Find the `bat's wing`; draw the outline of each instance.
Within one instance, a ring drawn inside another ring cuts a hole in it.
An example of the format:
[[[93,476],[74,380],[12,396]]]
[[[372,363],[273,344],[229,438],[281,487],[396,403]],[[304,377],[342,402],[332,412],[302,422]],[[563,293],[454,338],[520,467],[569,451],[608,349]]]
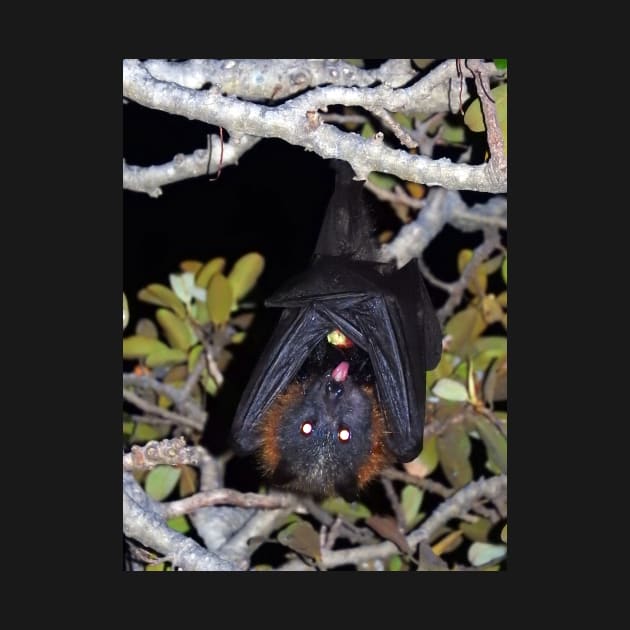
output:
[[[284,307],[280,321],[256,367],[237,411],[233,432],[236,445],[243,453],[253,451],[257,446],[257,423],[275,398],[295,376],[310,353],[331,329],[339,328],[370,356],[379,398],[385,415],[390,450],[403,462],[416,456],[422,446],[425,394],[425,371],[435,366],[441,353],[441,332],[414,260],[398,271],[392,266],[345,258],[324,256],[319,258],[307,272],[298,276],[268,300],[267,305]]]
[[[259,359],[241,399],[235,415],[232,431],[234,446],[239,453],[246,454],[254,451],[258,446],[258,423],[269,406],[284,389],[295,377],[303,363],[316,346],[329,331],[331,325],[310,304],[303,307],[283,309],[279,322]]]
[[[379,400],[385,416],[389,447],[400,461],[410,461],[421,451],[425,411],[426,370],[436,367],[441,355],[441,330],[415,261],[411,261],[406,266],[385,276],[379,275],[369,278],[374,286],[363,293],[341,299],[317,302],[317,309],[369,354],[376,382]]]

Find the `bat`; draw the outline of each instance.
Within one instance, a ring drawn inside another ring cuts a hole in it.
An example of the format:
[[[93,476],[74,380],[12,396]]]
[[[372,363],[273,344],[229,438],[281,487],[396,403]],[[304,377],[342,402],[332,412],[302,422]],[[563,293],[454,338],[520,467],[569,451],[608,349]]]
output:
[[[422,449],[425,403],[426,371],[437,366],[442,352],[441,329],[415,258],[398,270],[394,262],[379,262],[377,247],[371,237],[372,222],[364,186],[353,178],[352,168],[344,162],[332,160],[336,176],[334,192],[329,202],[309,268],[292,278],[264,302],[267,307],[282,308],[279,321],[261,355],[239,402],[232,428],[234,451],[240,455],[255,453],[261,470],[273,485],[320,498],[338,495],[352,501],[382,470],[393,463],[411,461]]]

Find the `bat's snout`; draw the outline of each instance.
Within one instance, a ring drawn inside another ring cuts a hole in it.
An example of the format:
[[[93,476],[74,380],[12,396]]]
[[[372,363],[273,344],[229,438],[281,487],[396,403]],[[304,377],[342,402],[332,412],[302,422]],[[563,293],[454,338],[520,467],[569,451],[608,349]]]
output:
[[[343,395],[344,391],[344,387],[343,384],[334,380],[329,380],[326,384],[325,388],[327,396],[332,399],[336,399]]]

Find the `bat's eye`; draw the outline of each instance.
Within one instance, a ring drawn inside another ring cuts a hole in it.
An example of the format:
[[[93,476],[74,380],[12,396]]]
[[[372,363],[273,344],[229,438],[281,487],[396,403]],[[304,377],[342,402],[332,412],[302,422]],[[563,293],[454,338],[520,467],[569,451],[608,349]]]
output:
[[[313,425],[310,421],[306,421],[301,424],[300,431],[302,435],[309,435],[312,433],[313,429]]]
[[[346,428],[343,428],[338,431],[338,438],[340,442],[347,442],[351,439],[351,435],[350,431]]]

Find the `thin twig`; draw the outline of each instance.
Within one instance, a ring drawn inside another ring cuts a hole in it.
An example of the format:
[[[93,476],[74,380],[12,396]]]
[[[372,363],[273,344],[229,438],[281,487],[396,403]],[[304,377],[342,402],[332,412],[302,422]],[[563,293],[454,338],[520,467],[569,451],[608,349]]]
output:
[[[171,421],[175,424],[181,425],[192,428],[199,431],[203,430],[204,425],[197,420],[162,408],[158,406],[148,402],[136,394],[128,390],[123,389],[123,398],[137,407],[147,412],[164,418]]]
[[[413,138],[392,116],[385,108],[376,108],[372,112],[380,118],[386,127],[389,128],[399,141],[405,146],[409,148],[414,149],[418,147],[418,143]]]
[[[217,490],[197,493],[189,497],[163,504],[163,513],[166,518],[189,514],[201,508],[218,505],[229,505],[250,508],[275,509],[297,506],[298,502],[294,495],[288,494],[263,495],[254,493],[242,493],[233,489],[222,488]]]
[[[451,497],[454,491],[439,483],[427,478],[424,478],[401,471],[394,468],[390,468],[385,470],[380,474],[387,479],[398,480],[413,485],[445,498]]]
[[[399,186],[395,187],[393,192],[377,186],[368,180],[365,184],[365,187],[373,193],[379,200],[395,203],[402,203],[414,209],[420,209],[425,205],[425,201],[420,199],[416,199],[406,194]]]
[[[499,232],[495,229],[484,230],[485,238],[481,245],[476,248],[471,258],[461,274],[460,278],[452,285],[449,297],[443,306],[437,311],[437,317],[442,325],[450,316],[461,301],[465,290],[473,276],[476,270],[490,255],[500,244],[500,237]]]
[[[404,533],[406,526],[406,522],[405,515],[392,482],[387,476],[384,475],[380,478],[391,506],[395,515],[397,524],[400,531]]]
[[[198,404],[189,397],[183,389],[165,383],[149,375],[139,375],[127,373],[123,375],[123,387],[133,386],[152,390],[167,397],[172,400],[175,406],[179,411],[183,412],[192,418],[203,428],[207,419],[207,413],[201,409]]]

